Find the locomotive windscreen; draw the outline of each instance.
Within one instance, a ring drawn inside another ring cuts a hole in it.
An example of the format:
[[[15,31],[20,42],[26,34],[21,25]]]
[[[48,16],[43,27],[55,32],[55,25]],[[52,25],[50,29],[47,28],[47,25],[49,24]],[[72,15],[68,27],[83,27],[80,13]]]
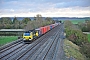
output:
[[[24,36],[30,36],[30,33],[24,33]]]

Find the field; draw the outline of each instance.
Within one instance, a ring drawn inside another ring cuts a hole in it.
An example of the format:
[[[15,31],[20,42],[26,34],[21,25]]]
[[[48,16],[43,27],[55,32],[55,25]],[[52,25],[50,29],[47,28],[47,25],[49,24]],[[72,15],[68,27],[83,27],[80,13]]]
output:
[[[78,24],[79,22],[83,22],[82,23],[86,21],[84,20],[69,20],[74,24]]]
[[[85,22],[85,20],[69,20],[74,24],[78,24],[80,22]],[[60,21],[64,21],[66,20],[62,20]]]
[[[90,43],[90,34],[88,34],[88,40]]]
[[[3,45],[11,42],[17,40],[17,36],[0,36],[0,46],[2,46]]]

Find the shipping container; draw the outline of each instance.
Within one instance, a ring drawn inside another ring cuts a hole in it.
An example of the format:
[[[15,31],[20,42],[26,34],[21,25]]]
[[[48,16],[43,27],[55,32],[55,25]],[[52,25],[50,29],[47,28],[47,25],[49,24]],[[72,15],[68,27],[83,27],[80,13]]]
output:
[[[52,29],[52,25],[50,25],[50,31]]]
[[[44,28],[44,33],[48,32],[47,31],[47,27],[46,26],[42,28]]]
[[[50,25],[47,26],[48,32],[50,29]]]
[[[52,24],[52,28],[56,27],[54,26],[56,25]]]
[[[40,27],[40,30],[41,34],[44,34],[44,28],[42,27]]]

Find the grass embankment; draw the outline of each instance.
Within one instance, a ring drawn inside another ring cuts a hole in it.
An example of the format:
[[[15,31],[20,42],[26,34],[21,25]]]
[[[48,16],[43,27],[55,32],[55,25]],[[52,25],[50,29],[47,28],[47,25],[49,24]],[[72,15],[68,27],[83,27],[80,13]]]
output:
[[[13,41],[17,40],[17,36],[0,36],[0,46],[4,45]]]
[[[64,41],[64,47],[65,55],[68,57],[73,57],[77,60],[85,60],[83,55],[78,51],[80,50],[79,46],[76,45],[70,41],[66,39]]]
[[[90,34],[88,34],[88,40],[90,43]]]

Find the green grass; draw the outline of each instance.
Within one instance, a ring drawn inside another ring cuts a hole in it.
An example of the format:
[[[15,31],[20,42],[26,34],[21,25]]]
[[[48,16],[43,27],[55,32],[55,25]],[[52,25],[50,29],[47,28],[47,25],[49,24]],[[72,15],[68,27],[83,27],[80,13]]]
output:
[[[78,24],[80,22],[85,22],[85,20],[69,20],[74,24]],[[64,22],[66,20],[60,20]]]
[[[78,24],[80,22],[85,22],[85,20],[69,20],[74,24]]]
[[[66,39],[64,41],[64,50],[67,57],[71,57],[71,56],[75,58],[77,60],[85,60],[84,56],[79,52],[80,49],[81,48],[70,41]]]
[[[0,36],[0,46],[2,46],[3,45],[11,42],[17,40],[17,36]]]
[[[88,40],[90,43],[90,34],[88,34]]]

